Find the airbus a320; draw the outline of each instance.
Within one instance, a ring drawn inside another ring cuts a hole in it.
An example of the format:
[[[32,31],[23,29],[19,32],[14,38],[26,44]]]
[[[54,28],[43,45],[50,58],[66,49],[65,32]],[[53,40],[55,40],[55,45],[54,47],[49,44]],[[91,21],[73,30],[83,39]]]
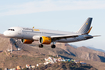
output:
[[[92,39],[93,37],[97,37],[95,36],[89,35],[90,32],[92,28],[91,26],[92,18],[88,18],[81,28],[76,32],[72,32],[60,31],[54,30],[40,29],[29,28],[17,27],[11,27],[3,33],[4,35],[5,36],[11,38],[21,39],[21,41],[25,44],[30,44],[34,41],[38,41],[39,43],[39,47],[42,48],[43,46],[43,44],[51,44],[51,48],[55,48],[56,47],[55,44],[57,42],[64,43],[68,43],[80,41],[85,40]]]

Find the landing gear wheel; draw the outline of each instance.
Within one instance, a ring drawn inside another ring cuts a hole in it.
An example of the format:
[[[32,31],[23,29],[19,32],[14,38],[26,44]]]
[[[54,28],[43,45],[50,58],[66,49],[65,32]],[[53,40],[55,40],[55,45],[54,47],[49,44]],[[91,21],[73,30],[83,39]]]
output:
[[[56,46],[55,45],[51,45],[51,48],[55,48]]]
[[[39,48],[43,48],[43,44],[41,44],[40,43]]]

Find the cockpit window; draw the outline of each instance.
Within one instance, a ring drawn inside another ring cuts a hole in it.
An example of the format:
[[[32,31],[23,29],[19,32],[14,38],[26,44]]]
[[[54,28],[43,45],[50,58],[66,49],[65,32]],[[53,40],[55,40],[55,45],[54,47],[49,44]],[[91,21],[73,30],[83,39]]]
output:
[[[16,31],[13,29],[8,29],[8,31]]]

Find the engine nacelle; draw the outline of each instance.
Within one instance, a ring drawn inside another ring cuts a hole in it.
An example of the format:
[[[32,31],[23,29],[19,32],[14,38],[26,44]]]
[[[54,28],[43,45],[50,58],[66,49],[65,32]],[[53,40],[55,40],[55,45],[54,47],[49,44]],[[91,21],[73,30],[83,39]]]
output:
[[[40,43],[43,44],[50,44],[51,42],[51,38],[49,37],[44,36],[40,37]]]
[[[33,41],[34,40],[22,39],[20,40],[25,44],[31,44]]]
[[[40,39],[40,36],[33,36],[33,38],[36,42],[37,41]]]

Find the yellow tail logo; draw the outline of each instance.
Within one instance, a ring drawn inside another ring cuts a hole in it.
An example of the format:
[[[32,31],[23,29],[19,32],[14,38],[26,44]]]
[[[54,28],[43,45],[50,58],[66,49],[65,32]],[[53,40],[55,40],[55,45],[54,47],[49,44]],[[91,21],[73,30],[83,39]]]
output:
[[[91,33],[90,32],[92,28],[92,26],[88,31],[87,33]]]

